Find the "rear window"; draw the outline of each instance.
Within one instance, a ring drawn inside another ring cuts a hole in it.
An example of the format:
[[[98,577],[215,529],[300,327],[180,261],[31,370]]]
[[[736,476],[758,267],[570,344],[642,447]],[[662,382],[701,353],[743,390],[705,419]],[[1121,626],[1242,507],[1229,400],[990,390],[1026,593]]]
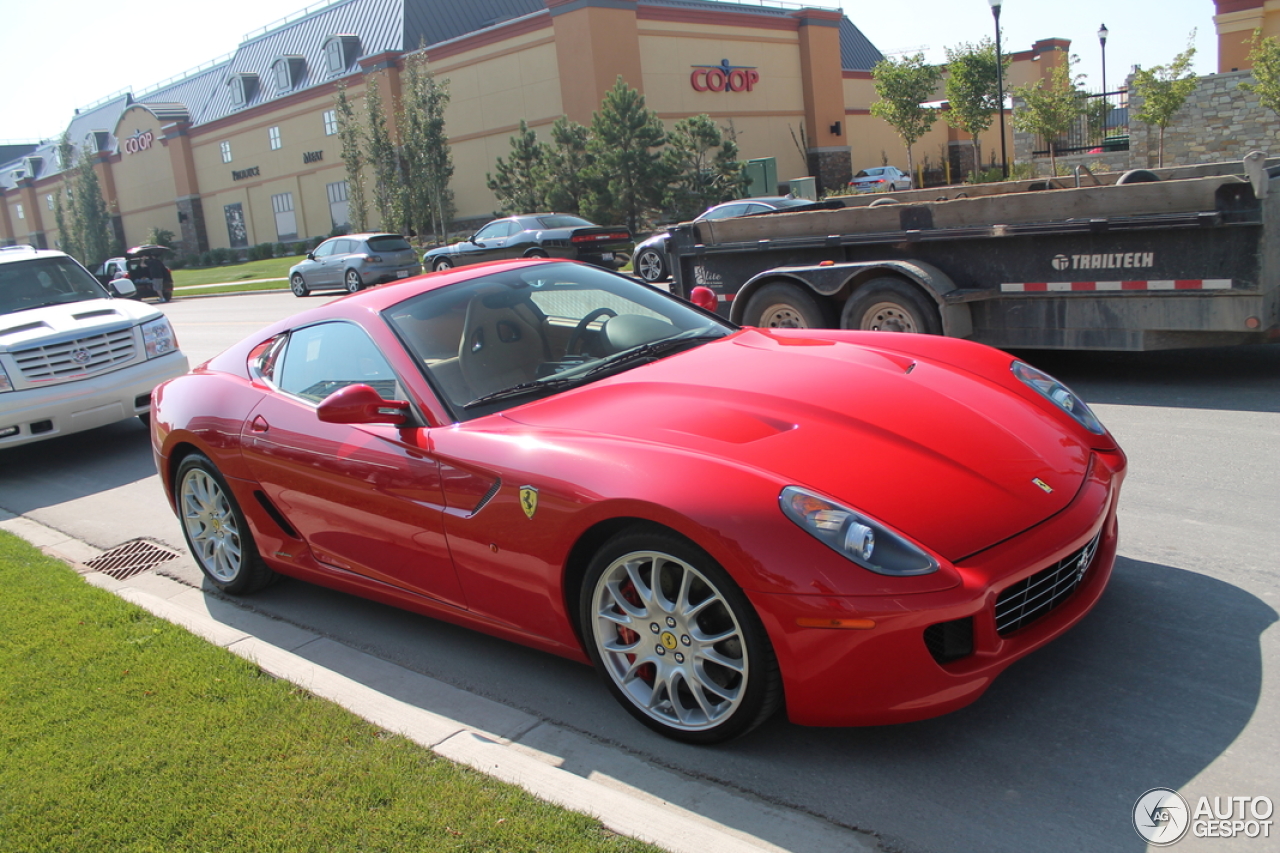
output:
[[[20,262],[0,264],[0,314],[7,314],[25,310],[107,297],[107,293],[93,276],[73,260],[63,257],[45,257]]]
[[[553,215],[553,216],[538,217],[538,221],[545,229],[551,229],[577,227],[597,227],[593,223],[578,217],[567,215]]]
[[[376,252],[387,252],[412,250],[411,245],[402,236],[381,236],[371,238],[367,241],[370,249]]]

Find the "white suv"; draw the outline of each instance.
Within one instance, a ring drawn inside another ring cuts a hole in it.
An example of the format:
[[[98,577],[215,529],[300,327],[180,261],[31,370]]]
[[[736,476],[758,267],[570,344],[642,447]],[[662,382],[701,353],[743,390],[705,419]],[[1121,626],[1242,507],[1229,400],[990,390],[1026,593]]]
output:
[[[0,248],[0,449],[98,427],[136,416],[148,423],[151,391],[161,382],[186,372],[189,364],[179,348],[170,322],[159,310],[139,302],[113,298],[85,268],[63,252],[17,246]]]

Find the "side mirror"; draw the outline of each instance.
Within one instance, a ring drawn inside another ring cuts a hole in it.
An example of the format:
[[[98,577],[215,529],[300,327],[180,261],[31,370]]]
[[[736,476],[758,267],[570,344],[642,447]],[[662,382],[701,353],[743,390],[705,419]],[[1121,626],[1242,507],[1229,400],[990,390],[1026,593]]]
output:
[[[698,286],[693,288],[690,294],[690,301],[695,305],[705,310],[713,313],[717,311],[719,300],[717,294],[712,290],[705,286]]]
[[[409,419],[410,405],[407,401],[384,400],[370,385],[356,384],[341,389],[326,397],[320,404],[317,410],[318,420],[328,423],[351,424],[366,424],[383,423],[403,426]]]
[[[136,295],[137,291],[136,287],[132,281],[126,277],[123,277],[112,280],[109,284],[109,288],[121,297],[130,298]]]
[[[312,252],[307,252],[305,257],[309,260],[315,260],[314,253]]]
[[[478,245],[482,245],[477,242],[475,234],[467,236],[466,241]]]

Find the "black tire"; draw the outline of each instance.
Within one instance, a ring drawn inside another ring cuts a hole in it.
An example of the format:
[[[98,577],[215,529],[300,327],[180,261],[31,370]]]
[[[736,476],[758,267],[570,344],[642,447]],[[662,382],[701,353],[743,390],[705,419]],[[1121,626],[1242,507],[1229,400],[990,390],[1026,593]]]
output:
[[[650,283],[662,282],[668,279],[669,273],[664,253],[650,248],[642,251],[635,257],[633,268],[636,275],[644,281]]]
[[[431,263],[432,270],[438,272],[452,268],[454,265],[451,260],[445,257],[436,257]]]
[[[350,269],[345,273],[344,280],[345,289],[350,293],[356,293],[363,289],[364,285],[359,273],[355,269]]]
[[[896,199],[891,197],[884,197],[875,200],[868,205],[870,207],[876,207],[893,205],[898,203]]]
[[[1134,169],[1126,172],[1120,176],[1116,183],[1121,184],[1156,182],[1160,181],[1160,176],[1151,170],[1143,169]]]
[[[178,513],[184,536],[195,560],[210,582],[223,592],[235,595],[247,595],[262,589],[277,580],[279,576],[267,566],[261,557],[244,516],[226,482],[214,464],[202,454],[194,453],[183,459],[177,471],[174,490],[178,505]]]
[[[294,273],[290,279],[290,289],[296,297],[305,297],[309,295],[310,291],[303,278],[300,274]]]
[[[737,584],[709,555],[683,538],[666,531],[632,528],[609,541],[591,560],[580,592],[579,615],[583,638],[592,659],[611,693],[640,723],[669,738],[693,744],[714,744],[744,735],[768,719],[782,703],[782,687],[776,658],[760,619]],[[625,597],[626,614],[616,596]],[[702,641],[702,637],[718,637],[715,642]]]
[[[901,279],[885,277],[871,280],[859,287],[847,301],[842,312],[841,325],[844,329],[942,334],[941,319],[937,309],[918,288]]]
[[[784,282],[773,282],[762,287],[750,296],[744,313],[743,325],[767,328],[831,328],[834,324],[831,312],[819,297],[800,286]]]
[[[524,258],[537,259],[544,259],[550,256],[544,251],[540,249],[531,249],[524,254]]]

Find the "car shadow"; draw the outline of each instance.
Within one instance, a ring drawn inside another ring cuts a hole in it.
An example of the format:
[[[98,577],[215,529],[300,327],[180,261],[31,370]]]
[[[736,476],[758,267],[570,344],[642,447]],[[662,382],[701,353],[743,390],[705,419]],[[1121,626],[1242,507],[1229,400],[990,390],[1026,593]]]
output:
[[[135,417],[103,427],[8,449],[0,450],[0,505],[17,515],[97,494],[154,477],[156,472],[148,431]]]
[[[655,782],[652,767],[666,768],[825,818],[839,825],[874,832],[892,848],[1003,851],[1145,850],[1130,823],[1133,802],[1152,787],[1179,788],[1209,767],[1240,735],[1254,714],[1262,688],[1261,635],[1278,617],[1270,605],[1230,584],[1180,568],[1120,558],[1107,593],[1093,612],[1068,634],[1009,669],[976,704],[947,716],[914,724],[858,729],[815,729],[791,725],[781,714],[744,739],[709,749],[677,744],[646,730],[618,708],[590,668],[423,617],[289,580],[251,599],[252,608],[616,747],[638,760],[601,767],[568,754],[558,766],[584,777],[599,773],[789,850],[784,827],[744,826],[740,811]],[[412,705],[418,697],[412,690],[379,681],[377,689]],[[337,671],[365,684],[368,676],[352,665]],[[218,607],[219,618],[232,619],[235,608]],[[457,721],[484,730],[484,719]],[[295,652],[308,658],[310,645]]]
[[[1230,347],[1142,352],[1028,351],[1013,354],[1065,382],[1090,403],[1155,406],[1275,413],[1280,412],[1280,345]]]

